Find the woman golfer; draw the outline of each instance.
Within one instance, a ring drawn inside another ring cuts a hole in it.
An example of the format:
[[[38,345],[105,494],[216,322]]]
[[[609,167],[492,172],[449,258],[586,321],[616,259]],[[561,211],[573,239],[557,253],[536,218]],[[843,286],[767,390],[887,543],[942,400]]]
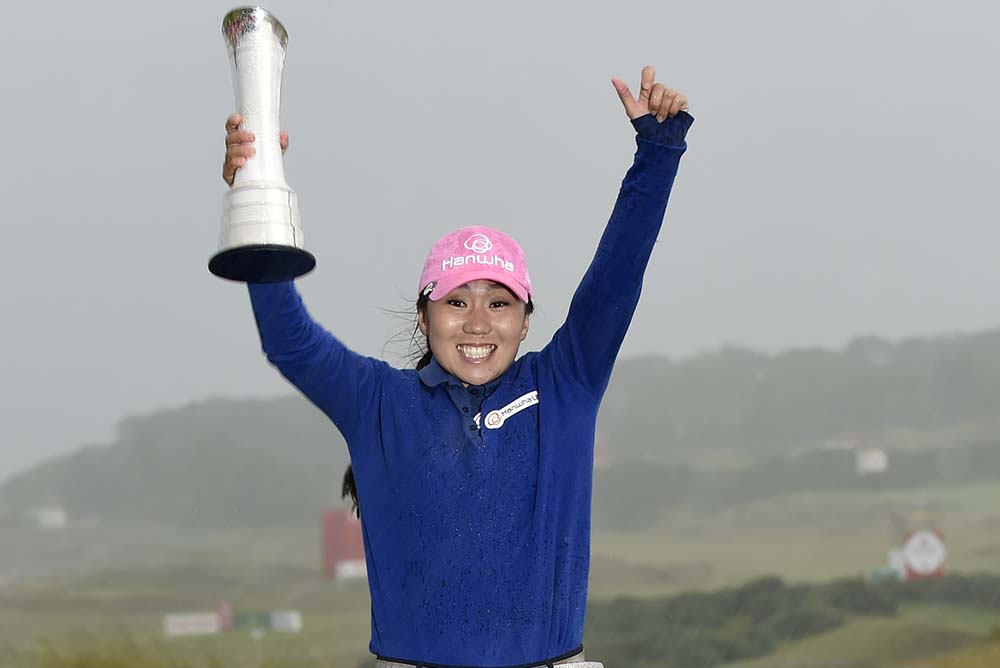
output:
[[[656,82],[653,67],[645,67],[638,97],[619,79],[611,80],[637,132],[637,151],[595,255],[572,300],[566,320],[542,350],[516,356],[529,328],[533,289],[523,251],[509,235],[483,226],[466,227],[443,236],[431,247],[417,286],[416,320],[429,348],[418,369],[398,370],[382,361],[356,354],[310,319],[292,282],[248,286],[266,358],[333,421],[348,443],[360,508],[371,598],[371,649],[379,666],[487,668],[553,666],[601,666],[584,660],[582,643],[588,584],[593,448],[598,408],[639,297],[643,274],[658,234],[690,124],[685,96]],[[253,133],[239,130],[240,116],[227,120],[227,152],[222,174],[227,183],[253,153]]]

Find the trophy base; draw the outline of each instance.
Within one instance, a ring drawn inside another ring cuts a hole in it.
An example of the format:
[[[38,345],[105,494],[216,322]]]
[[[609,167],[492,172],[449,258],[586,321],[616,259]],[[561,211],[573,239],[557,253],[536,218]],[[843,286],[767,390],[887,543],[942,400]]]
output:
[[[311,253],[295,247],[263,244],[231,248],[218,253],[209,261],[209,269],[214,275],[230,280],[249,283],[271,283],[288,281],[312,271],[316,263],[315,258]]]

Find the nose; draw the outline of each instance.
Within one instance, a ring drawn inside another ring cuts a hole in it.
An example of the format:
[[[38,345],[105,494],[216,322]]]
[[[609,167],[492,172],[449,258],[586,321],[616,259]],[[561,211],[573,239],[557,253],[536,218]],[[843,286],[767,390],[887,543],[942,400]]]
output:
[[[489,317],[488,307],[479,306],[475,306],[470,309],[463,326],[464,333],[481,335],[491,332],[491,327]]]

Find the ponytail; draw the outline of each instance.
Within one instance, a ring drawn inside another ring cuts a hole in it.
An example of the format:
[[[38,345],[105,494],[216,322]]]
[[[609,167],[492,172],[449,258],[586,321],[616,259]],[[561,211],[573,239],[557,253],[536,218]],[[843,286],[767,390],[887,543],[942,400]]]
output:
[[[360,519],[360,513],[357,493],[352,465],[349,464],[344,474],[343,478],[341,491],[342,495],[342,499],[350,498],[352,502],[352,507],[351,511],[356,514]]]

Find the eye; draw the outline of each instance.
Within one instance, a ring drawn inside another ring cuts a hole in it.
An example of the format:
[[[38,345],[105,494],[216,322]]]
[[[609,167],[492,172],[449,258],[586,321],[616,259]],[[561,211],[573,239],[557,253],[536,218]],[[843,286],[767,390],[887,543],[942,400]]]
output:
[[[490,304],[491,308],[500,308],[511,305],[509,301],[500,299],[502,300],[495,300]]]
[[[459,299],[449,299],[447,302],[449,305],[457,307],[461,307],[465,306],[465,302]]]

